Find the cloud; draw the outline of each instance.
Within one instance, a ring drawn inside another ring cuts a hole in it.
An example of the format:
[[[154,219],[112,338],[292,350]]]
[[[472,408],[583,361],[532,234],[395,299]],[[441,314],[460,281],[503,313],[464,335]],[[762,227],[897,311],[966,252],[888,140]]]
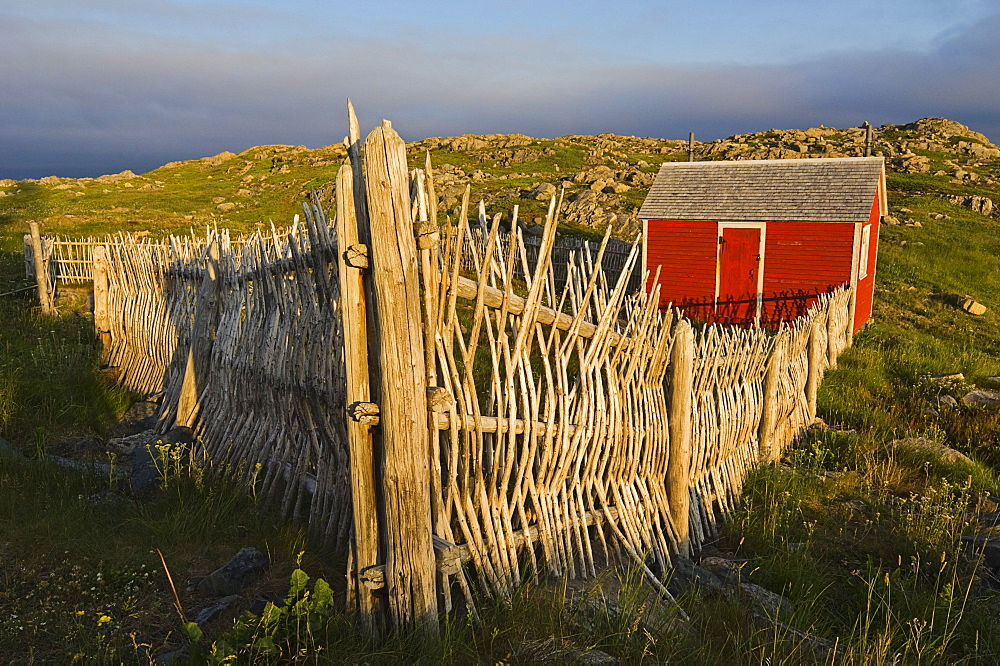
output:
[[[107,24],[1,15],[0,54],[0,177],[35,177],[48,174],[91,175],[124,169],[148,170],[163,163],[271,143],[323,145],[339,141],[345,132],[344,99],[352,96],[365,127],[388,117],[407,139],[465,133],[520,132],[537,136],[605,132],[683,139],[692,130],[703,140],[775,127],[904,123],[929,115],[948,116],[1000,141],[1000,43],[999,13],[959,31],[951,31],[925,52],[896,49],[833,52],[796,63],[763,65],[636,63],[563,42],[525,38],[446,38],[429,30],[380,41],[347,34],[324,40],[305,33],[300,41],[264,46],[148,32],[123,39]]]

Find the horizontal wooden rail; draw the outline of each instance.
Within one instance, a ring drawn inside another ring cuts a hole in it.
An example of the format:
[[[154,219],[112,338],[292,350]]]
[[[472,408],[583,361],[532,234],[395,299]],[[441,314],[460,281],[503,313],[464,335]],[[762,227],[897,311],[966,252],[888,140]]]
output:
[[[578,429],[585,426],[570,424],[547,423],[538,421],[527,422],[523,420],[502,418],[489,416],[459,415],[454,415],[446,413],[434,413],[434,426],[439,430],[450,430],[454,422],[460,430],[477,431],[489,433],[504,433],[512,431],[516,434],[524,434],[529,424],[531,431],[541,435],[553,434],[562,431],[570,435],[574,434]]]
[[[484,304],[492,308],[498,309],[504,306],[506,300],[508,312],[517,315],[524,313],[526,301],[523,297],[512,294],[508,297],[503,290],[492,287],[486,286],[484,290]],[[577,319],[569,314],[559,312],[544,306],[539,306],[536,318],[539,323],[552,325],[561,330],[569,330]],[[467,300],[474,300],[478,297],[479,285],[473,280],[458,275],[456,282],[457,296]],[[594,337],[598,330],[598,326],[592,323],[584,321],[579,323],[578,334],[583,337],[588,338]],[[616,345],[622,342],[623,336],[614,331],[608,331],[609,344]]]
[[[433,539],[438,570],[444,574],[455,574],[463,562],[472,561],[472,555],[468,546],[464,544],[453,544],[435,535]],[[563,528],[574,529],[599,524],[607,520],[616,521],[619,515],[619,509],[615,506],[591,510],[578,515],[575,519],[569,521]],[[530,546],[539,539],[539,533],[540,529],[536,523],[510,533],[509,540],[514,543],[519,543]]]

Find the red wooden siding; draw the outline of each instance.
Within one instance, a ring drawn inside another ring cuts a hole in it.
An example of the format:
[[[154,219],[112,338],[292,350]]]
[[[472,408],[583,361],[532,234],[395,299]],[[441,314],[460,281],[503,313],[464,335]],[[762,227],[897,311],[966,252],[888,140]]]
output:
[[[660,306],[664,307],[670,303],[683,308],[691,317],[704,320],[711,316],[714,304],[716,279],[717,225],[716,221],[679,221],[649,220],[646,244],[646,267],[650,274],[650,288],[658,266],[662,266],[660,273]]]
[[[877,256],[880,216],[879,197],[877,192],[873,202],[869,220],[871,226],[868,257],[859,257],[859,262],[867,262],[867,276],[863,279],[859,280],[856,291],[856,299],[854,325],[854,331],[858,330],[870,319],[872,311],[875,275]]]
[[[771,222],[767,224],[765,241],[762,322],[772,324],[793,319],[803,314],[819,295],[848,282],[851,278],[855,223]]]

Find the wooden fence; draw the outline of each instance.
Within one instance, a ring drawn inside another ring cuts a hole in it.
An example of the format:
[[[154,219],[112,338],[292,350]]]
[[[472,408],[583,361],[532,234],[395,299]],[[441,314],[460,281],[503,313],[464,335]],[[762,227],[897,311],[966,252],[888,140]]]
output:
[[[571,260],[576,256],[578,263],[586,257],[595,258],[602,244],[571,236],[558,236],[550,251],[553,286],[560,291],[565,288]],[[615,285],[628,263],[634,244],[610,238],[605,245],[600,264],[606,281]],[[465,247],[461,260],[460,269],[471,272],[476,272],[476,251],[480,257],[486,248],[491,228],[484,211],[480,208],[478,226],[470,227],[469,232],[465,237]],[[521,227],[518,243],[524,248],[525,264],[518,262],[514,270],[514,277],[523,280],[536,268],[544,236],[533,233],[525,233]],[[496,236],[499,255],[505,256],[510,244],[515,241],[515,234],[501,230]],[[626,292],[632,294],[641,288],[641,271],[633,270],[626,285]],[[514,215],[516,227],[516,207]]]
[[[558,220],[554,199],[536,250],[516,226],[504,237],[496,217],[477,238],[463,213],[457,227],[438,226],[431,165],[408,172],[403,142],[387,122],[361,141],[352,111],[348,159],[338,172],[335,219],[331,225],[317,204],[306,205],[304,223],[283,234],[254,234],[236,246],[223,234],[153,243],[121,236],[94,244],[95,324],[124,383],[142,392],[162,392],[162,427],[185,424],[196,430],[212,463],[232,470],[288,516],[305,519],[319,533],[350,548],[349,603],[366,626],[419,627],[432,634],[458,594],[474,614],[476,591],[505,597],[522,581],[546,575],[592,576],[605,559],[626,558],[640,567],[659,590],[673,558],[687,554],[712,534],[719,517],[733,509],[748,469],[777,457],[815,417],[817,383],[850,340],[850,289],[825,294],[801,319],[775,332],[713,325],[696,327],[673,311],[657,309],[658,295],[631,292],[641,247],[632,246],[615,281],[606,272],[609,240],[568,257],[560,278],[553,258]]]

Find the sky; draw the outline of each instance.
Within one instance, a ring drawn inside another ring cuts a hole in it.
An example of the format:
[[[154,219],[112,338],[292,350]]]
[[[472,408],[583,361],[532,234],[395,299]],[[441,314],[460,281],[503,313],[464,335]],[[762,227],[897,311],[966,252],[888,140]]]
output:
[[[4,0],[0,5],[0,178],[79,177],[130,170],[140,173],[174,160],[191,159],[267,144],[322,146],[341,141],[346,132],[345,100],[353,99],[364,133],[386,117],[406,140],[471,133],[520,133],[541,137],[604,132],[685,140],[692,130],[700,141],[767,129],[911,122],[930,115],[952,118],[1000,143],[1000,0],[619,0],[367,1],[314,0]]]

